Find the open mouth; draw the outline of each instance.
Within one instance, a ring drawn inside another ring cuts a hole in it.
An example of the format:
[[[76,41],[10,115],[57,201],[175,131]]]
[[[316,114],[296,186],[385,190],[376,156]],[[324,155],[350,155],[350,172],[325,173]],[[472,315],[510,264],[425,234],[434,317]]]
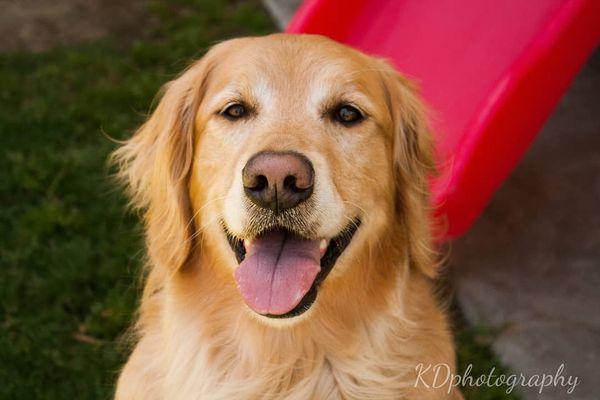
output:
[[[235,274],[238,287],[248,306],[261,315],[272,318],[288,318],[300,315],[309,309],[316,299],[319,286],[329,274],[338,258],[350,243],[360,224],[360,219],[356,219],[349,224],[335,237],[330,239],[308,239],[282,227],[276,227],[264,232],[252,239],[244,241],[232,235],[225,229],[226,236],[239,264]]]

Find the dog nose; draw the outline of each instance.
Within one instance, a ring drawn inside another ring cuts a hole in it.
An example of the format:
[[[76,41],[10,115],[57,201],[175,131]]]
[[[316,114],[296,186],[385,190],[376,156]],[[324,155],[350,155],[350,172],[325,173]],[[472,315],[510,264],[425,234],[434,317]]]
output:
[[[242,179],[245,193],[253,203],[263,208],[268,209],[277,214],[284,210],[292,208],[309,198],[313,193],[314,171],[312,164],[308,158],[295,152],[260,152],[249,159],[242,171]]]

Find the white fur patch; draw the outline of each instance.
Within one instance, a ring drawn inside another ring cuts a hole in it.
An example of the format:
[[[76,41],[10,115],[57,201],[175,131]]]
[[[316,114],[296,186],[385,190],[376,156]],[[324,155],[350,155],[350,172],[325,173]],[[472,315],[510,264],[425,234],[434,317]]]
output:
[[[266,80],[262,79],[252,86],[252,93],[261,108],[268,110],[273,109],[276,103],[276,98],[271,86]]]
[[[244,229],[247,219],[246,210],[244,206],[243,200],[245,193],[243,189],[242,174],[242,170],[246,160],[240,160],[236,166],[235,171],[234,178],[228,191],[224,205],[223,216],[228,229],[234,234],[239,235]]]

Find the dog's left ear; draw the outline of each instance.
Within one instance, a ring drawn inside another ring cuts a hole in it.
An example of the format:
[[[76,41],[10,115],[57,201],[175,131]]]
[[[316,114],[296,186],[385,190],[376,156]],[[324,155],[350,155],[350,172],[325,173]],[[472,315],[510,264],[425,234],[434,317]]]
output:
[[[403,222],[405,241],[408,245],[408,258],[415,267],[429,277],[435,277],[437,268],[437,253],[433,250],[432,235],[432,224],[430,200],[430,178],[436,174],[433,152],[433,143],[424,106],[419,97],[416,85],[398,73],[387,62],[383,62],[382,81],[391,117],[392,131],[392,158],[395,188],[395,204],[398,217]]]
[[[194,135],[196,114],[203,96],[211,64],[211,60],[208,55],[185,70],[179,77],[165,85],[162,90],[162,98],[151,116],[123,146],[113,153],[112,158],[119,166],[119,176],[129,189],[133,206],[143,211],[147,234],[146,240],[150,261],[155,265],[164,267],[173,272],[185,264],[193,248],[194,223],[192,217],[188,188],[189,179],[193,158]]]

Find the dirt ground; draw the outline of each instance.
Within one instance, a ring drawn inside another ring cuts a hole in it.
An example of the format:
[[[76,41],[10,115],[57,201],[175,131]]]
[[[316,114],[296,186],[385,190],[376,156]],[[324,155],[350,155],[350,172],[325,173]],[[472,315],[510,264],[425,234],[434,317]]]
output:
[[[0,52],[25,50],[35,52],[44,51],[59,45],[79,43],[99,38],[110,34],[127,39],[143,34],[144,29],[140,29],[140,24],[145,25],[152,23],[151,19],[145,11],[145,0],[0,0]]]

